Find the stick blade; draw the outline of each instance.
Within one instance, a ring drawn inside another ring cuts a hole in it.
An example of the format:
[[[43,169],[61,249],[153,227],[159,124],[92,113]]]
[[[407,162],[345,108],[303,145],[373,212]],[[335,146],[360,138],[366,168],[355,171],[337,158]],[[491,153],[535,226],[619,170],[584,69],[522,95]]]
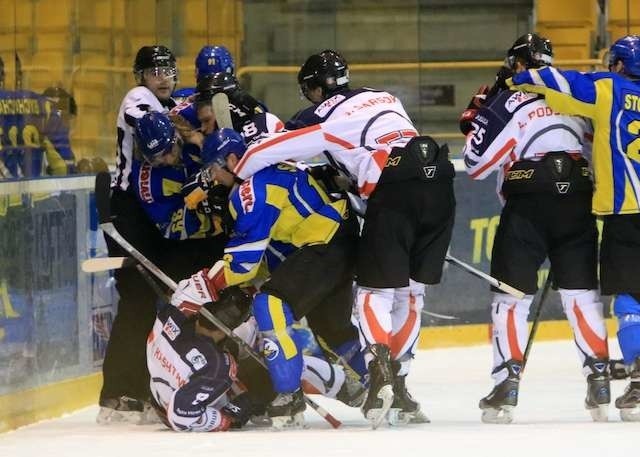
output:
[[[229,128],[233,129],[233,125],[229,108],[229,101],[228,97],[225,93],[221,92],[215,94],[212,98],[211,102],[213,111],[216,118],[216,122],[219,128]]]
[[[135,262],[131,257],[99,257],[97,258],[93,258],[83,261],[81,267],[83,272],[90,273],[102,272],[132,266]]]
[[[98,219],[100,223],[110,222],[111,218],[110,203],[110,196],[111,176],[109,172],[103,171],[96,174],[95,185],[95,190],[96,206],[98,214]]]

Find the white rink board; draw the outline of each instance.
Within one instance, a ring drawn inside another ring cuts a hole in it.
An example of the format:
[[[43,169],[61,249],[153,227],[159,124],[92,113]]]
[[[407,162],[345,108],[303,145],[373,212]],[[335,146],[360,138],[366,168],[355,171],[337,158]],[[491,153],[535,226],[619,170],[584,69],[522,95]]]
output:
[[[621,423],[617,410],[611,406],[609,423],[593,423],[582,405],[586,386],[580,371],[575,347],[571,341],[533,344],[531,361],[521,383],[520,400],[514,425],[487,425],[480,422],[477,401],[493,387],[489,374],[492,349],[488,346],[420,351],[408,382],[411,391],[420,401],[433,423],[402,428],[371,430],[358,411],[330,400],[321,402],[344,423],[340,430],[333,430],[312,411],[306,413],[310,428],[306,430],[275,432],[254,429],[237,432],[206,434],[182,434],[171,432],[159,426],[99,426],[94,423],[97,407],[88,408],[60,419],[42,422],[0,436],[0,456],[23,457],[214,457],[319,457],[348,456],[353,457],[476,456],[581,456],[636,456],[640,423]],[[613,381],[612,386],[614,398],[621,394],[627,381]],[[619,356],[617,341],[610,340],[612,356]]]

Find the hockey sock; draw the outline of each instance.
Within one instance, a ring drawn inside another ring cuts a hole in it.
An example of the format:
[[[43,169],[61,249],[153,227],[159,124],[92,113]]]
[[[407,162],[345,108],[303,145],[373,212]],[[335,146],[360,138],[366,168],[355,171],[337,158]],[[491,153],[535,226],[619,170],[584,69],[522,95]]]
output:
[[[617,335],[619,343],[623,356],[626,365],[631,365],[637,357],[640,357],[640,304],[632,295],[626,294],[618,294],[614,302],[614,312],[618,320],[619,327]]]
[[[500,369],[506,361],[513,360],[522,363],[524,349],[525,349],[529,333],[527,319],[533,296],[529,294],[519,300],[507,294],[495,293],[492,305],[492,318],[493,328],[492,341],[494,362],[492,376],[497,385],[507,378],[509,372],[505,369]]]
[[[391,313],[393,305],[394,295],[394,289],[390,288],[370,288],[358,287],[356,302],[356,308],[361,346],[366,347],[375,344],[382,344],[389,347],[391,339],[392,323]],[[367,351],[365,354],[365,359],[367,366],[374,357]]]
[[[406,359],[405,355],[409,355],[410,360],[413,356],[417,344],[421,321],[421,315],[424,304],[425,284],[410,280],[410,285],[407,287],[395,289],[393,306],[391,314],[392,322],[391,351],[393,361],[394,360]],[[402,373],[403,375],[408,373],[408,365],[407,367],[407,373]]]
[[[291,326],[294,321],[293,314],[289,305],[275,296],[260,292],[254,299],[253,310],[261,336],[263,353],[275,391],[279,393],[286,393],[296,391],[300,386],[303,364],[302,355],[293,338]]]
[[[574,339],[578,352],[585,376],[592,374],[591,368],[584,363],[587,357],[592,359],[607,360],[609,356],[606,327],[603,314],[603,305],[599,298],[597,291],[584,289],[565,289],[559,288],[564,311],[573,331]]]

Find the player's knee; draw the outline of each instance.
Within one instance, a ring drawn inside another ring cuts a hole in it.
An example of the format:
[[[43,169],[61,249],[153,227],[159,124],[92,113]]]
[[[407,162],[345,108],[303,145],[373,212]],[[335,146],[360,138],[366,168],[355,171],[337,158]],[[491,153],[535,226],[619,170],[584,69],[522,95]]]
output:
[[[620,318],[622,316],[630,314],[635,314],[640,315],[640,301],[631,294],[618,294],[614,301],[614,312],[616,316]]]
[[[565,314],[574,313],[578,310],[583,313],[591,311],[595,311],[599,316],[603,316],[603,305],[600,299],[599,293],[595,290],[591,289],[565,289],[559,288],[558,291],[560,293],[562,304]]]
[[[282,331],[291,326],[294,321],[293,314],[290,307],[287,303],[275,296],[264,293],[260,293],[255,296],[252,307],[254,316],[258,325],[259,330],[263,332],[268,331]]]
[[[494,293],[492,305],[492,314],[494,317],[505,316],[510,312],[520,315],[528,316],[531,303],[533,299],[533,295],[525,295],[523,299],[518,299],[508,294],[500,293]]]

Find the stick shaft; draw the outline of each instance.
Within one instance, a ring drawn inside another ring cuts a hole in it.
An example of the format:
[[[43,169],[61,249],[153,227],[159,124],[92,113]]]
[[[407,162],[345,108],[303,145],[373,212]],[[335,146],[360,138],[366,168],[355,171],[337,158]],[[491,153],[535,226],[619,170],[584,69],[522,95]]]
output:
[[[552,284],[553,280],[551,270],[549,270],[549,273],[541,290],[532,303],[532,307],[534,310],[534,317],[532,323],[532,327],[527,342],[523,356],[522,371],[525,368],[532,345],[540,320],[541,312],[544,303]]]
[[[445,260],[452,264],[457,266],[462,269],[475,276],[486,281],[495,287],[521,300],[527,294],[483,272],[448,254],[447,253]]]
[[[98,257],[87,259],[81,263],[81,268],[83,272],[90,273],[101,272],[133,266],[135,264],[135,260],[130,257]]]

